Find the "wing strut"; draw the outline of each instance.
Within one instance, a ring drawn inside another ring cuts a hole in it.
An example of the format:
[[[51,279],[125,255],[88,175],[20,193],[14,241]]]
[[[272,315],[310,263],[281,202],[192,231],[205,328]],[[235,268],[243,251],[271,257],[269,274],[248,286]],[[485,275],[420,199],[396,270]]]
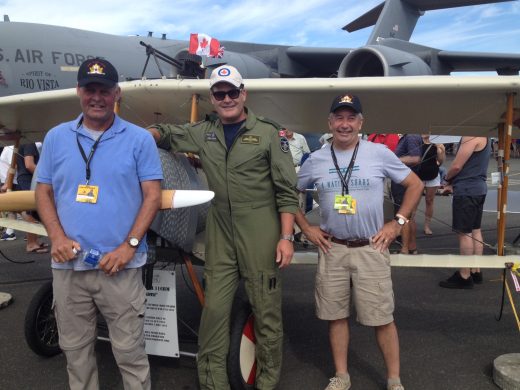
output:
[[[511,145],[513,120],[514,106],[514,93],[507,93],[507,105],[505,119],[505,123],[500,124],[498,129],[499,135],[499,140],[498,165],[501,172],[501,182],[498,188],[497,200],[498,204],[497,225],[497,254],[504,257],[505,232],[507,204],[507,198],[509,175],[509,164]]]

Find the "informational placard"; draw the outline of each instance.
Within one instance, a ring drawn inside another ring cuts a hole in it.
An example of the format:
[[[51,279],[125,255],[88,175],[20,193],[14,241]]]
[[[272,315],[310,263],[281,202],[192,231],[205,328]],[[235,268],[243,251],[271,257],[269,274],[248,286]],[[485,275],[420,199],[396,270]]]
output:
[[[179,350],[177,320],[176,295],[175,272],[170,270],[154,270],[153,275],[153,288],[146,291],[147,301],[146,306],[144,330],[146,343],[146,352],[151,355],[156,355],[172,357],[179,357]]]

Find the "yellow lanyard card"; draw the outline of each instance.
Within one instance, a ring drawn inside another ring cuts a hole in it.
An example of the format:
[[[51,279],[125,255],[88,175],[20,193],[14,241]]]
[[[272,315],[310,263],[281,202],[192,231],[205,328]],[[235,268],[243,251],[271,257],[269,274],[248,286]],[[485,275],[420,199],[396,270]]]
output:
[[[339,195],[335,195],[334,209],[337,210],[339,214],[350,214],[352,215],[356,213],[356,200],[350,195],[341,195],[337,194]]]
[[[76,199],[77,202],[88,203],[97,203],[99,188],[98,186],[86,185],[79,185],[78,188]]]

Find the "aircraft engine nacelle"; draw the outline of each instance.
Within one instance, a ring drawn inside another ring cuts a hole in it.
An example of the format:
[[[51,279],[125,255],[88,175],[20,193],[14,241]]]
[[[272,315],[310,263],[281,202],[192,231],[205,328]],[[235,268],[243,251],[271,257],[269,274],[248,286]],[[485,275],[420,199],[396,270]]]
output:
[[[411,53],[385,46],[369,45],[364,47],[351,51],[342,61],[338,70],[338,77],[360,77],[403,76],[432,75],[430,66],[419,57]]]

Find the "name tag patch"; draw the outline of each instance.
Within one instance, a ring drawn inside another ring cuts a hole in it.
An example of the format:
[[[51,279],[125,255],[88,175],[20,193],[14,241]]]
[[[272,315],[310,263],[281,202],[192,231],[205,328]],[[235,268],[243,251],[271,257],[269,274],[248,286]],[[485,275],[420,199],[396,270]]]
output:
[[[205,134],[205,140],[208,141],[216,142],[217,141],[217,137],[215,133],[213,132],[209,132]]]
[[[243,135],[241,138],[241,143],[246,144],[253,144],[258,145],[260,142],[260,136],[254,135],[250,135],[250,134],[248,135]]]

